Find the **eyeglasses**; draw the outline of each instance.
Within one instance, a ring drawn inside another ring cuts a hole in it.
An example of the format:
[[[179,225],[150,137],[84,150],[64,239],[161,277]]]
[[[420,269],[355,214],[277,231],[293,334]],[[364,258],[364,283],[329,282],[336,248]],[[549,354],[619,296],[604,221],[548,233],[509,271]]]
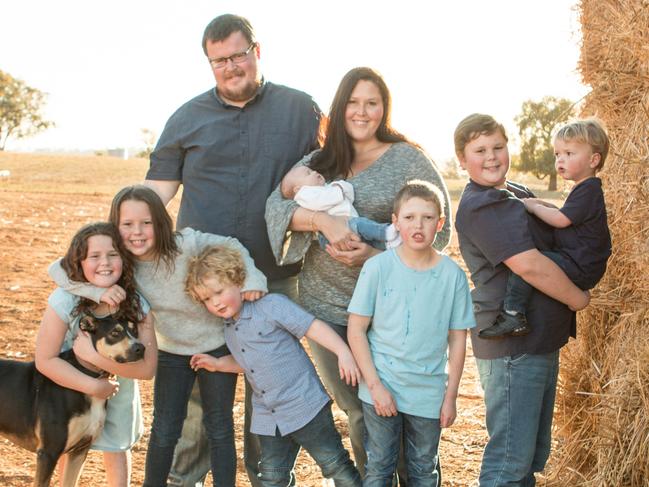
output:
[[[252,43],[247,50],[241,52],[235,53],[230,56],[226,57],[221,57],[213,59],[208,59],[211,66],[215,69],[221,68],[226,66],[229,59],[235,64],[240,64],[246,61],[248,54],[256,47],[257,43]]]

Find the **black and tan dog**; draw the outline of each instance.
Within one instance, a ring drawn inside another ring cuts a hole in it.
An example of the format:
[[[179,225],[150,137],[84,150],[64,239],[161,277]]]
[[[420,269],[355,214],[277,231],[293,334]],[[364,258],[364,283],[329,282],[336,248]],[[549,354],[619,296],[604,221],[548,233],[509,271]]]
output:
[[[103,427],[106,411],[106,401],[58,385],[37,371],[34,362],[20,362],[0,359],[0,433],[21,447],[37,453],[37,464],[34,485],[39,487],[48,486],[59,458],[63,453],[68,453],[68,465],[63,483],[64,487],[71,487],[76,485],[84,461],[90,446],[100,434]],[[87,316],[80,321],[80,328],[88,332],[98,353],[117,362],[130,362],[143,359],[145,346],[137,339],[137,330],[134,324],[110,317],[98,318]],[[103,372],[93,372],[80,365],[71,349],[59,356],[81,371],[94,377],[102,376]]]

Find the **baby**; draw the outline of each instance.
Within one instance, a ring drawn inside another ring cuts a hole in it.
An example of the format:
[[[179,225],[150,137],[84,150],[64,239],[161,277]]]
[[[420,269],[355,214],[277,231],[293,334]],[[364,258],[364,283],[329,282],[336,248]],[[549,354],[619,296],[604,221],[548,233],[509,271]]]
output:
[[[300,207],[313,211],[323,211],[333,216],[340,216],[349,217],[348,226],[354,232],[365,242],[375,248],[382,250],[399,246],[402,241],[398,232],[393,224],[379,223],[364,217],[360,217],[353,205],[354,199],[354,190],[352,185],[344,180],[337,180],[327,183],[322,175],[306,166],[302,165],[293,168],[285,175],[281,182],[280,188],[282,195],[286,199],[294,199]],[[318,238],[323,249],[329,243],[321,233]]]

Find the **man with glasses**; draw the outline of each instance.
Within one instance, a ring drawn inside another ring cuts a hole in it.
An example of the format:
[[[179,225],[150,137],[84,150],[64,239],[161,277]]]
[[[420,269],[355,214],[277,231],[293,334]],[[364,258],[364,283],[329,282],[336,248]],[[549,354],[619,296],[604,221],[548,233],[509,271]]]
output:
[[[299,265],[277,266],[269,245],[264,216],[266,199],[292,165],[316,147],[321,112],[311,97],[305,93],[266,81],[259,70],[260,48],[248,19],[227,13],[212,20],[205,29],[202,45],[217,85],[181,106],[169,119],[152,154],[145,183],[155,189],[166,204],[173,198],[182,184],[183,190],[176,228],[191,227],[198,230],[237,238],[249,251],[259,269],[267,276],[269,291],[283,293],[296,300]],[[177,447],[169,485],[199,486],[209,468],[209,453],[201,423],[202,412],[195,387],[190,403],[182,437]],[[244,459],[252,487],[260,485],[258,477],[259,448],[255,436],[250,434],[250,388],[246,382],[246,409],[244,439]]]

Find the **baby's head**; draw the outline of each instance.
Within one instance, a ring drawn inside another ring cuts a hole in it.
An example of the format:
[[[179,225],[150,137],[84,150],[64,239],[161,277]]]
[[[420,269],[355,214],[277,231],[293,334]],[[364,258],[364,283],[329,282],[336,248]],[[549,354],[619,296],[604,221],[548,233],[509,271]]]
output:
[[[308,166],[302,165],[291,169],[284,177],[281,182],[280,188],[283,198],[288,199],[293,199],[302,186],[325,186],[325,178],[319,173],[309,168]]]
[[[241,291],[247,276],[243,259],[238,251],[222,245],[217,245],[205,248],[198,256],[191,259],[188,268],[187,276],[185,282],[185,289],[194,301],[204,304],[209,312],[222,318],[231,318],[237,316],[242,306]]]
[[[587,163],[591,170],[593,175],[602,168],[608,154],[610,144],[608,136],[602,122],[595,118],[587,118],[569,123],[561,127],[556,133],[554,137],[555,154],[557,157],[557,165],[559,162],[559,156],[558,149],[562,146],[569,143],[578,144],[589,146],[589,157],[590,159]]]

